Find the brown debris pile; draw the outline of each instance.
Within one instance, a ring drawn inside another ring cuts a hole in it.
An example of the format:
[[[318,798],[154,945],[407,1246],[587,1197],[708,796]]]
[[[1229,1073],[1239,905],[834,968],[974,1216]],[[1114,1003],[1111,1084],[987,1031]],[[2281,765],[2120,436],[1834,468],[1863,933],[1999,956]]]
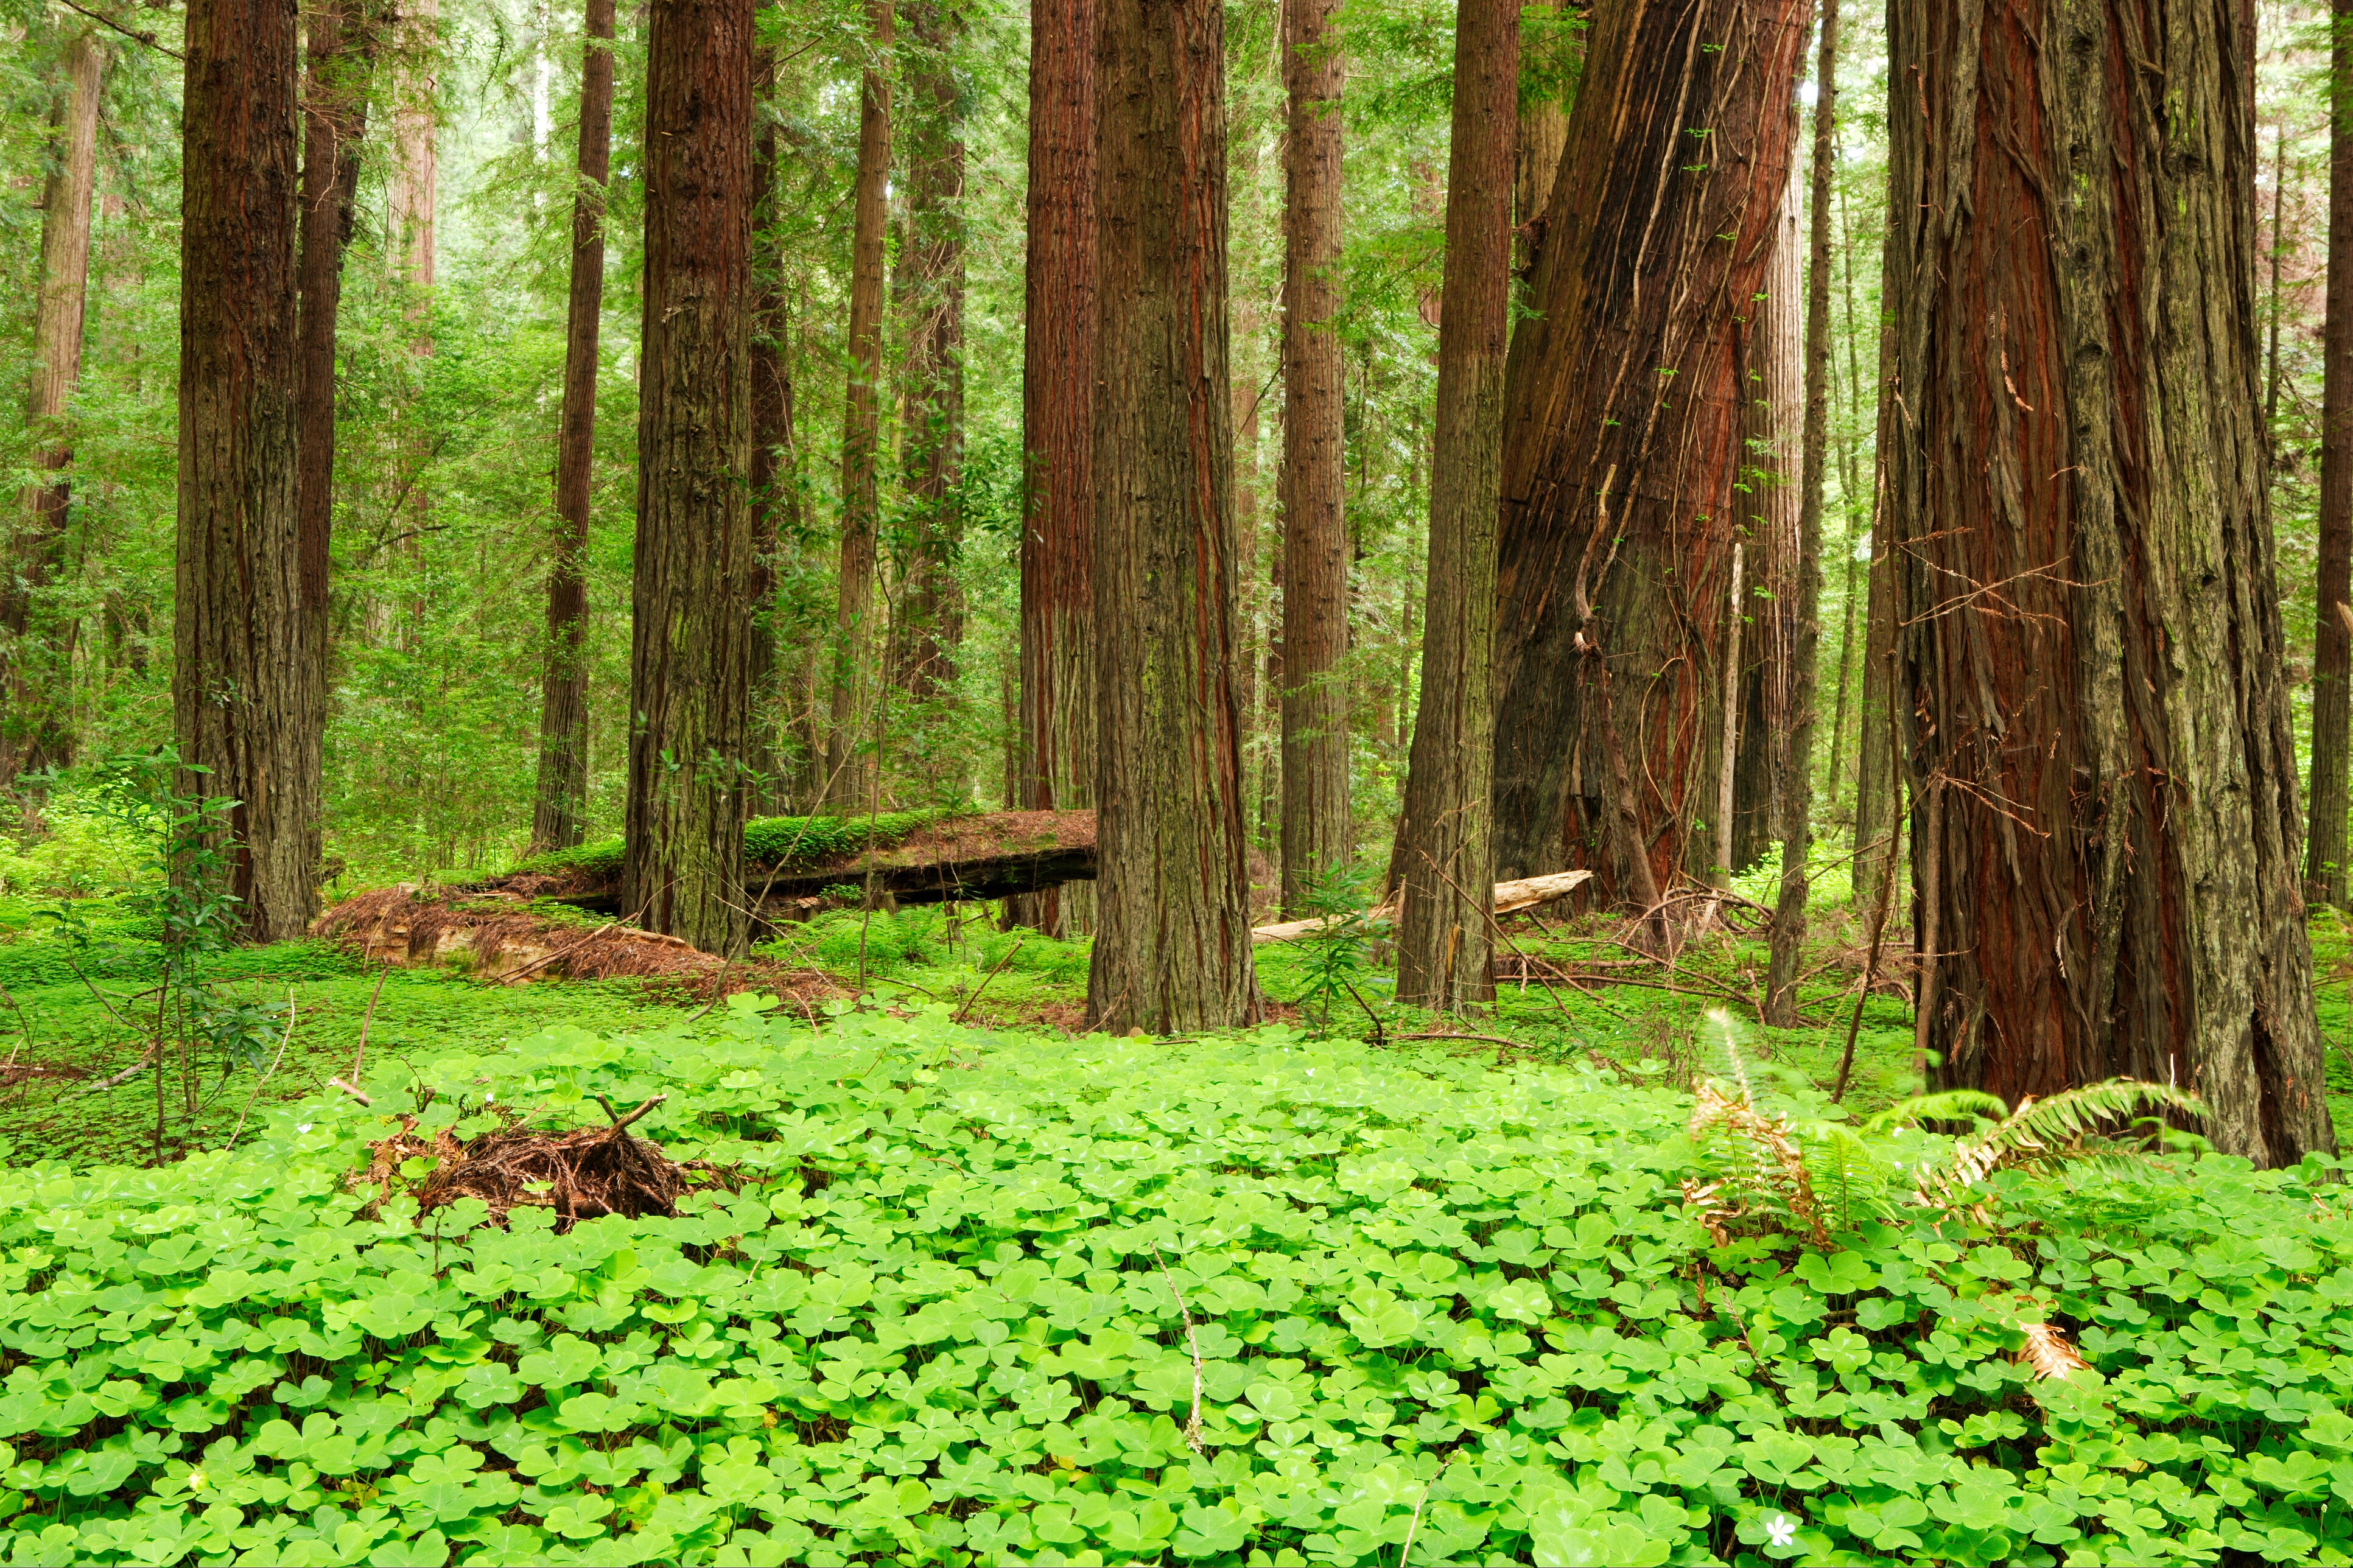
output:
[[[371,1165],[353,1184],[376,1187],[379,1200],[390,1196],[402,1163],[419,1155],[438,1162],[414,1192],[422,1215],[464,1197],[478,1197],[489,1206],[491,1224],[503,1225],[510,1211],[519,1206],[553,1209],[558,1231],[582,1220],[611,1215],[673,1216],[689,1172],[711,1172],[705,1163],[675,1163],[659,1147],[628,1133],[628,1127],[667,1098],[659,1094],[623,1117],[604,1101],[611,1125],[550,1133],[512,1126],[461,1142],[443,1129],[429,1142],[416,1136],[414,1117],[402,1117],[403,1130],[375,1144]]]

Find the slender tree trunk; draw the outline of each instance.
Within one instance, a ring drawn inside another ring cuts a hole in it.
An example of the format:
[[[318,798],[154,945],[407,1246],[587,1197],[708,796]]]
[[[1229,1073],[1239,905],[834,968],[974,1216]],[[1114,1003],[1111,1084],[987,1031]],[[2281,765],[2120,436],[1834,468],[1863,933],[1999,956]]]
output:
[[[394,0],[401,8],[394,36],[396,48],[392,165],[387,174],[386,250],[411,297],[409,312],[416,330],[410,342],[412,360],[422,362],[434,354],[431,296],[437,281],[438,167],[438,108],[440,0]],[[408,402],[401,412],[399,496],[404,559],[411,578],[396,635],[412,647],[420,634],[427,606],[420,578],[424,541],[431,525],[432,490],[428,474],[436,447],[421,405],[422,364]]]
[[[1827,469],[1831,376],[1830,295],[1831,256],[1831,199],[1834,153],[1839,0],[1820,0],[1812,157],[1804,354],[1805,383],[1795,613],[1788,721],[1778,741],[1777,763],[1784,809],[1782,872],[1770,940],[1765,1023],[1790,1028],[1798,1024],[1798,962],[1805,931],[1808,894],[1807,869],[1812,834],[1811,753],[1817,719],[1822,512]]]
[[[1866,505],[1858,480],[1853,420],[1863,396],[1856,349],[1853,291],[1853,233],[1842,187],[1838,194],[1841,235],[1839,247],[1845,342],[1848,423],[1839,437],[1842,507],[1848,519],[1842,544],[1842,619],[1831,750],[1826,776],[1832,813],[1837,814],[1844,786],[1843,747],[1853,668],[1858,572],[1856,557]],[[1859,865],[1852,884],[1859,909],[1869,883],[1861,878]],[[1858,850],[1862,845],[1858,835],[1852,841]]]
[[[1498,590],[1495,835],[1499,875],[1524,876],[1574,861],[1595,868],[1599,897],[1623,908],[1649,907],[1677,875],[1712,859],[1711,795],[1718,777],[1731,550],[1746,512],[1746,340],[1780,230],[1796,121],[1790,106],[1806,34],[1804,0],[1702,0],[1694,6],[1634,0],[1596,16],[1530,294],[1537,310],[1514,331],[1507,400]]]
[[[910,325],[904,447],[908,502],[913,535],[895,637],[894,684],[918,703],[936,700],[954,687],[965,614],[956,571],[963,534],[959,492],[964,447],[964,315],[965,268],[962,205],[965,152],[954,53],[964,33],[961,16],[943,0],[910,0],[910,26],[920,63],[910,83],[914,102],[907,134],[910,194],[909,253],[902,266]],[[944,795],[959,798],[965,791],[964,769],[947,751],[934,748],[923,759],[924,770]]]
[[[616,11],[614,0],[587,0],[577,163],[579,181],[574,203],[566,351],[555,489],[555,521],[547,589],[547,639],[533,842],[541,850],[573,847],[583,842],[586,810],[588,745],[587,673],[585,653],[586,588],[584,557],[590,528],[595,423],[605,257],[605,193],[610,163]]]
[[[85,31],[67,48],[64,80],[52,120],[56,161],[43,185],[39,289],[35,311],[32,368],[26,422],[37,443],[29,466],[57,478],[26,486],[19,495],[20,519],[9,549],[0,555],[0,689],[7,697],[7,714],[0,719],[0,785],[13,780],[20,770],[67,764],[72,752],[69,664],[41,633],[34,600],[59,571],[71,497],[72,448],[60,427],[79,379],[96,177],[97,130],[109,55],[92,32]]]
[[[859,150],[855,177],[849,330],[849,362],[842,450],[842,525],[826,787],[828,806],[843,813],[871,808],[877,759],[860,752],[872,744],[873,713],[882,696],[877,689],[874,647],[879,526],[880,398],[883,376],[882,341],[891,146],[891,92],[888,62],[895,39],[894,0],[867,0],[874,59],[862,74]]]
[[[648,57],[645,250],[637,545],[633,600],[632,713],[622,905],[647,926],[710,951],[733,952],[747,931],[741,884],[752,580],[758,552],[750,523],[750,303],[753,0],[653,0]]]
[[[1349,747],[1346,689],[1342,667],[1348,641],[1343,363],[1335,325],[1342,240],[1342,127],[1339,100],[1345,75],[1335,23],[1338,0],[1286,0],[1283,47],[1288,99],[1286,124],[1282,362],[1285,397],[1280,493],[1284,552],[1281,899],[1287,915],[1303,913],[1309,885],[1349,859]]]
[[[300,238],[298,331],[301,397],[297,485],[299,577],[311,661],[302,673],[311,684],[301,706],[322,715],[321,742],[329,694],[329,623],[337,405],[336,348],[344,260],[354,226],[356,196],[379,24],[372,0],[326,0],[310,16]]]
[[[1497,508],[1501,484],[1510,307],[1513,179],[1520,15],[1515,0],[1464,0],[1458,16],[1448,186],[1421,689],[1394,862],[1399,900],[1398,999],[1447,1013],[1476,1007],[1493,997],[1491,892],[1495,872],[1491,812]]]
[[[748,680],[752,707],[747,754],[754,771],[752,815],[790,812],[802,793],[794,774],[811,770],[801,721],[807,647],[786,648],[779,628],[790,614],[779,599],[780,563],[802,552],[804,532],[797,471],[796,395],[790,312],[780,234],[780,122],[775,49],[764,47],[754,57],[754,95],[766,108],[757,115],[753,170],[753,289],[749,334],[752,438],[750,479],[755,550],[752,593],[754,613]]]
[[[1228,182],[1222,0],[1103,0],[1096,64],[1100,92],[1094,605],[1099,657],[1098,921],[1089,979],[1088,1020],[1097,1027],[1164,1033],[1250,1024],[1259,1012],[1251,955],[1236,689],[1238,562],[1234,523],[1226,270]]]
[[[2353,720],[2353,0],[2336,0],[2331,11],[2329,196],[2325,317],[2323,331],[2324,399],[2319,498],[2309,796],[2310,836],[2304,886],[2306,902],[2348,909],[2348,848],[2349,720]]]
[[[1735,788],[1727,832],[1730,856],[1721,862],[1725,874],[1746,870],[1765,856],[1782,830],[1783,784],[1778,770],[1778,743],[1789,720],[1794,651],[1800,505],[1797,483],[1801,445],[1805,271],[1800,163],[1792,155],[1764,287],[1749,310],[1743,341],[1744,456],[1734,490],[1745,552],[1746,580],[1733,600],[1741,628],[1729,667],[1738,671],[1736,723],[1709,739],[1718,757],[1729,754]],[[1794,87],[1782,101],[1794,124],[1799,110]],[[1685,867],[1694,873],[1710,868],[1703,862]]]
[[[239,900],[244,934],[263,942],[301,935],[317,907],[321,712],[312,706],[311,623],[303,612],[298,553],[296,289],[298,15],[292,0],[195,0],[188,10],[185,62],[181,336],[174,703],[183,794],[236,800],[228,816],[229,890]]]
[[[1093,805],[1097,718],[1092,580],[1094,510],[1093,416],[1097,321],[1095,0],[1037,0],[1032,4],[1023,416],[1024,478],[1020,556],[1020,662],[1021,801],[1030,810],[1082,808]],[[1086,929],[1081,906],[1092,904],[1092,889],[1075,884],[1012,900],[1008,918],[1060,937]]]
[[[2206,1099],[2217,1148],[2274,1167],[2333,1147],[2297,874],[2302,846],[2261,410],[2252,101],[2237,0],[2158,0],[2146,10],[2084,11],[2050,0],[1995,17],[1958,0],[1899,0],[1891,12],[1890,68],[1926,112],[1891,114],[1890,233],[1883,296],[1892,305],[1890,400],[1883,414],[1897,671],[1909,783],[1923,825],[1915,862],[1922,1040],[1942,1084],[1980,1087],[2012,1101],[2117,1075],[2179,1084]]]

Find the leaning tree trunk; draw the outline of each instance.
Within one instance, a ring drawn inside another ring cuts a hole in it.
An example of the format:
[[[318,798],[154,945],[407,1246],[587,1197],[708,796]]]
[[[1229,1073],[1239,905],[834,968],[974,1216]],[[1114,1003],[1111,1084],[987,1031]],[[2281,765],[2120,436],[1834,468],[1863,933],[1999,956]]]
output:
[[[1493,997],[1491,898],[1494,851],[1491,832],[1496,542],[1510,313],[1513,177],[1520,13],[1514,0],[1465,0],[1458,19],[1448,186],[1421,686],[1403,807],[1392,858],[1399,909],[1397,999],[1447,1013],[1475,1006]]]
[[[1499,552],[1494,806],[1498,877],[1514,878],[1575,862],[1592,867],[1606,902],[1653,909],[1680,870],[1713,860],[1715,838],[1696,826],[1715,817],[1734,545],[1746,513],[1744,336],[1776,247],[1796,126],[1791,104],[1805,32],[1805,0],[1703,0],[1692,6],[1634,0],[1601,11],[1592,30],[1531,292],[1536,310],[1514,333],[1507,390]]]
[[[1836,67],[1839,25],[1838,0],[1820,0],[1810,206],[1810,238],[1804,334],[1804,401],[1795,602],[1787,719],[1778,736],[1776,759],[1784,838],[1781,875],[1771,932],[1764,1022],[1789,1028],[1798,1024],[1797,966],[1805,930],[1809,886],[1807,876],[1812,833],[1812,752],[1817,719],[1823,495],[1827,470],[1831,361],[1829,307],[1831,257],[1831,203],[1835,138]]]
[[[345,255],[354,229],[355,205],[379,23],[372,0],[327,0],[310,16],[300,238],[298,331],[301,408],[298,417],[297,522],[300,584],[311,660],[302,674],[311,686],[302,705],[325,714],[329,689],[329,623],[337,404],[335,356]]]
[[[1899,0],[1891,12],[1890,67],[1924,112],[1892,114],[1887,302],[1893,373],[1883,416],[1899,702],[1914,806],[1921,1034],[1942,1084],[1981,1088],[2013,1101],[2118,1075],[2183,1085],[2206,1098],[2216,1147],[2274,1167],[2333,1147],[2298,881],[2301,827],[2266,479],[2253,297],[2253,115],[2237,0],[2156,0],[2147,8],[2091,11],[2049,0],[1995,16],[1960,0]]]
[[[605,194],[609,172],[614,77],[615,0],[587,0],[570,278],[565,381],[559,429],[554,540],[548,577],[542,723],[533,835],[535,850],[572,847],[583,842],[586,809],[588,746],[587,674],[586,657],[586,584],[584,560],[590,526],[595,424],[605,251]]]
[[[1222,0],[1103,0],[1096,64],[1100,86],[1094,606],[1099,672],[1098,921],[1089,977],[1088,1018],[1093,1026],[1166,1033],[1250,1024],[1259,1013],[1250,942],[1236,692],[1238,561],[1232,500],[1231,404],[1227,315],[1227,165]]]
[[[1286,915],[1303,914],[1310,885],[1350,859],[1347,689],[1341,667],[1347,648],[1348,541],[1345,518],[1344,367],[1336,324],[1342,240],[1342,129],[1340,97],[1345,74],[1336,28],[1337,0],[1292,0],[1284,8],[1283,61],[1287,83],[1282,336],[1283,442],[1279,492],[1283,540],[1281,899]]]
[[[733,952],[747,931],[741,883],[752,579],[756,551],[750,524],[748,348],[753,0],[654,0],[648,55],[645,248],[630,741],[622,904],[646,926],[714,952]]]
[[[1024,464],[1020,572],[1019,804],[1039,811],[1092,805],[1096,750],[1092,578],[1094,509],[1092,416],[1097,319],[1095,0],[1033,0],[1031,45],[1023,424]],[[1077,885],[1026,896],[1008,906],[1008,920],[1060,936],[1089,929],[1093,889]]]
[[[58,571],[71,498],[71,448],[59,428],[79,378],[95,185],[97,133],[108,52],[87,30],[69,45],[53,127],[59,145],[43,189],[41,258],[26,426],[38,444],[31,455],[31,468],[58,477],[26,487],[21,495],[21,531],[0,559],[0,690],[6,693],[8,712],[0,721],[0,785],[13,780],[20,771],[69,763],[71,750],[68,660],[36,634],[36,597]]]
[[[871,807],[878,760],[860,753],[872,743],[873,711],[880,703],[874,653],[879,526],[880,405],[891,145],[889,56],[895,39],[895,0],[867,0],[874,61],[862,72],[859,146],[854,184],[849,308],[849,367],[841,458],[841,531],[825,794],[828,805],[842,812]]]
[[[183,795],[228,799],[228,883],[247,937],[264,942],[301,935],[317,909],[322,714],[305,672],[317,654],[303,608],[298,553],[296,289],[298,15],[292,0],[195,0],[188,9],[185,63],[181,333],[174,704]]]
[[[2348,745],[2353,745],[2353,0],[2337,0],[2332,8],[2329,188],[2325,323],[2323,331],[2324,400],[2319,500],[2310,791],[2310,838],[2305,879],[2306,900],[2348,909]]]

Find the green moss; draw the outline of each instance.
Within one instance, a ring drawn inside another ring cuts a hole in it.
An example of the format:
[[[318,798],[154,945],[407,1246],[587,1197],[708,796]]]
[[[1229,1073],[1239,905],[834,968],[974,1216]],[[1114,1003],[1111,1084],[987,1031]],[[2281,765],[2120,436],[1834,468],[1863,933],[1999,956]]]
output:
[[[854,816],[778,816],[755,819],[745,827],[746,864],[764,866],[813,865],[865,850],[892,847],[921,830],[958,814],[947,810],[929,809]],[[624,843],[617,837],[528,858],[513,866],[512,874],[559,875],[574,871],[591,878],[617,877],[621,872]]]

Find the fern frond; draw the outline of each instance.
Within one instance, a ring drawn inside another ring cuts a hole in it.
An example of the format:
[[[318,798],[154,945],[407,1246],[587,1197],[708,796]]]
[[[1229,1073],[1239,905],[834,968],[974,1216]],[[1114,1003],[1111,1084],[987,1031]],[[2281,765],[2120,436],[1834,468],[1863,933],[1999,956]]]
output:
[[[2004,1120],[1982,1136],[1957,1143],[1942,1165],[1923,1168],[1912,1201],[1923,1206],[1949,1205],[1959,1194],[2006,1164],[2077,1157],[2070,1147],[2101,1124],[2124,1120],[2144,1110],[2202,1117],[2206,1107],[2195,1096],[2170,1087],[2132,1079],[2115,1079],[2061,1092],[2043,1100],[2029,1096]]]
[[[2064,1379],[2091,1368],[2063,1331],[2045,1322],[2021,1322],[2018,1325],[2027,1341],[2018,1358],[2032,1369],[2037,1380]]]
[[[1724,1076],[1737,1083],[1742,1101],[1754,1105],[1755,1096],[1740,1046],[1743,1027],[1727,1010],[1719,1007],[1706,1010],[1704,1020],[1716,1047]]]
[[[2009,1108],[1999,1097],[1975,1089],[1957,1089],[1915,1096],[1862,1121],[1860,1131],[1866,1136],[1882,1135],[1903,1128],[1933,1121],[1957,1121],[1982,1118],[1998,1121],[2009,1115]]]
[[[1792,1218],[1823,1246],[1828,1246],[1829,1229],[1800,1148],[1785,1116],[1761,1113],[1746,1095],[1732,1097],[1714,1079],[1703,1079],[1694,1089],[1694,1105],[1686,1131],[1701,1158],[1718,1169],[1719,1181],[1705,1190],[1711,1230],[1723,1235],[1725,1221],[1757,1211]]]

